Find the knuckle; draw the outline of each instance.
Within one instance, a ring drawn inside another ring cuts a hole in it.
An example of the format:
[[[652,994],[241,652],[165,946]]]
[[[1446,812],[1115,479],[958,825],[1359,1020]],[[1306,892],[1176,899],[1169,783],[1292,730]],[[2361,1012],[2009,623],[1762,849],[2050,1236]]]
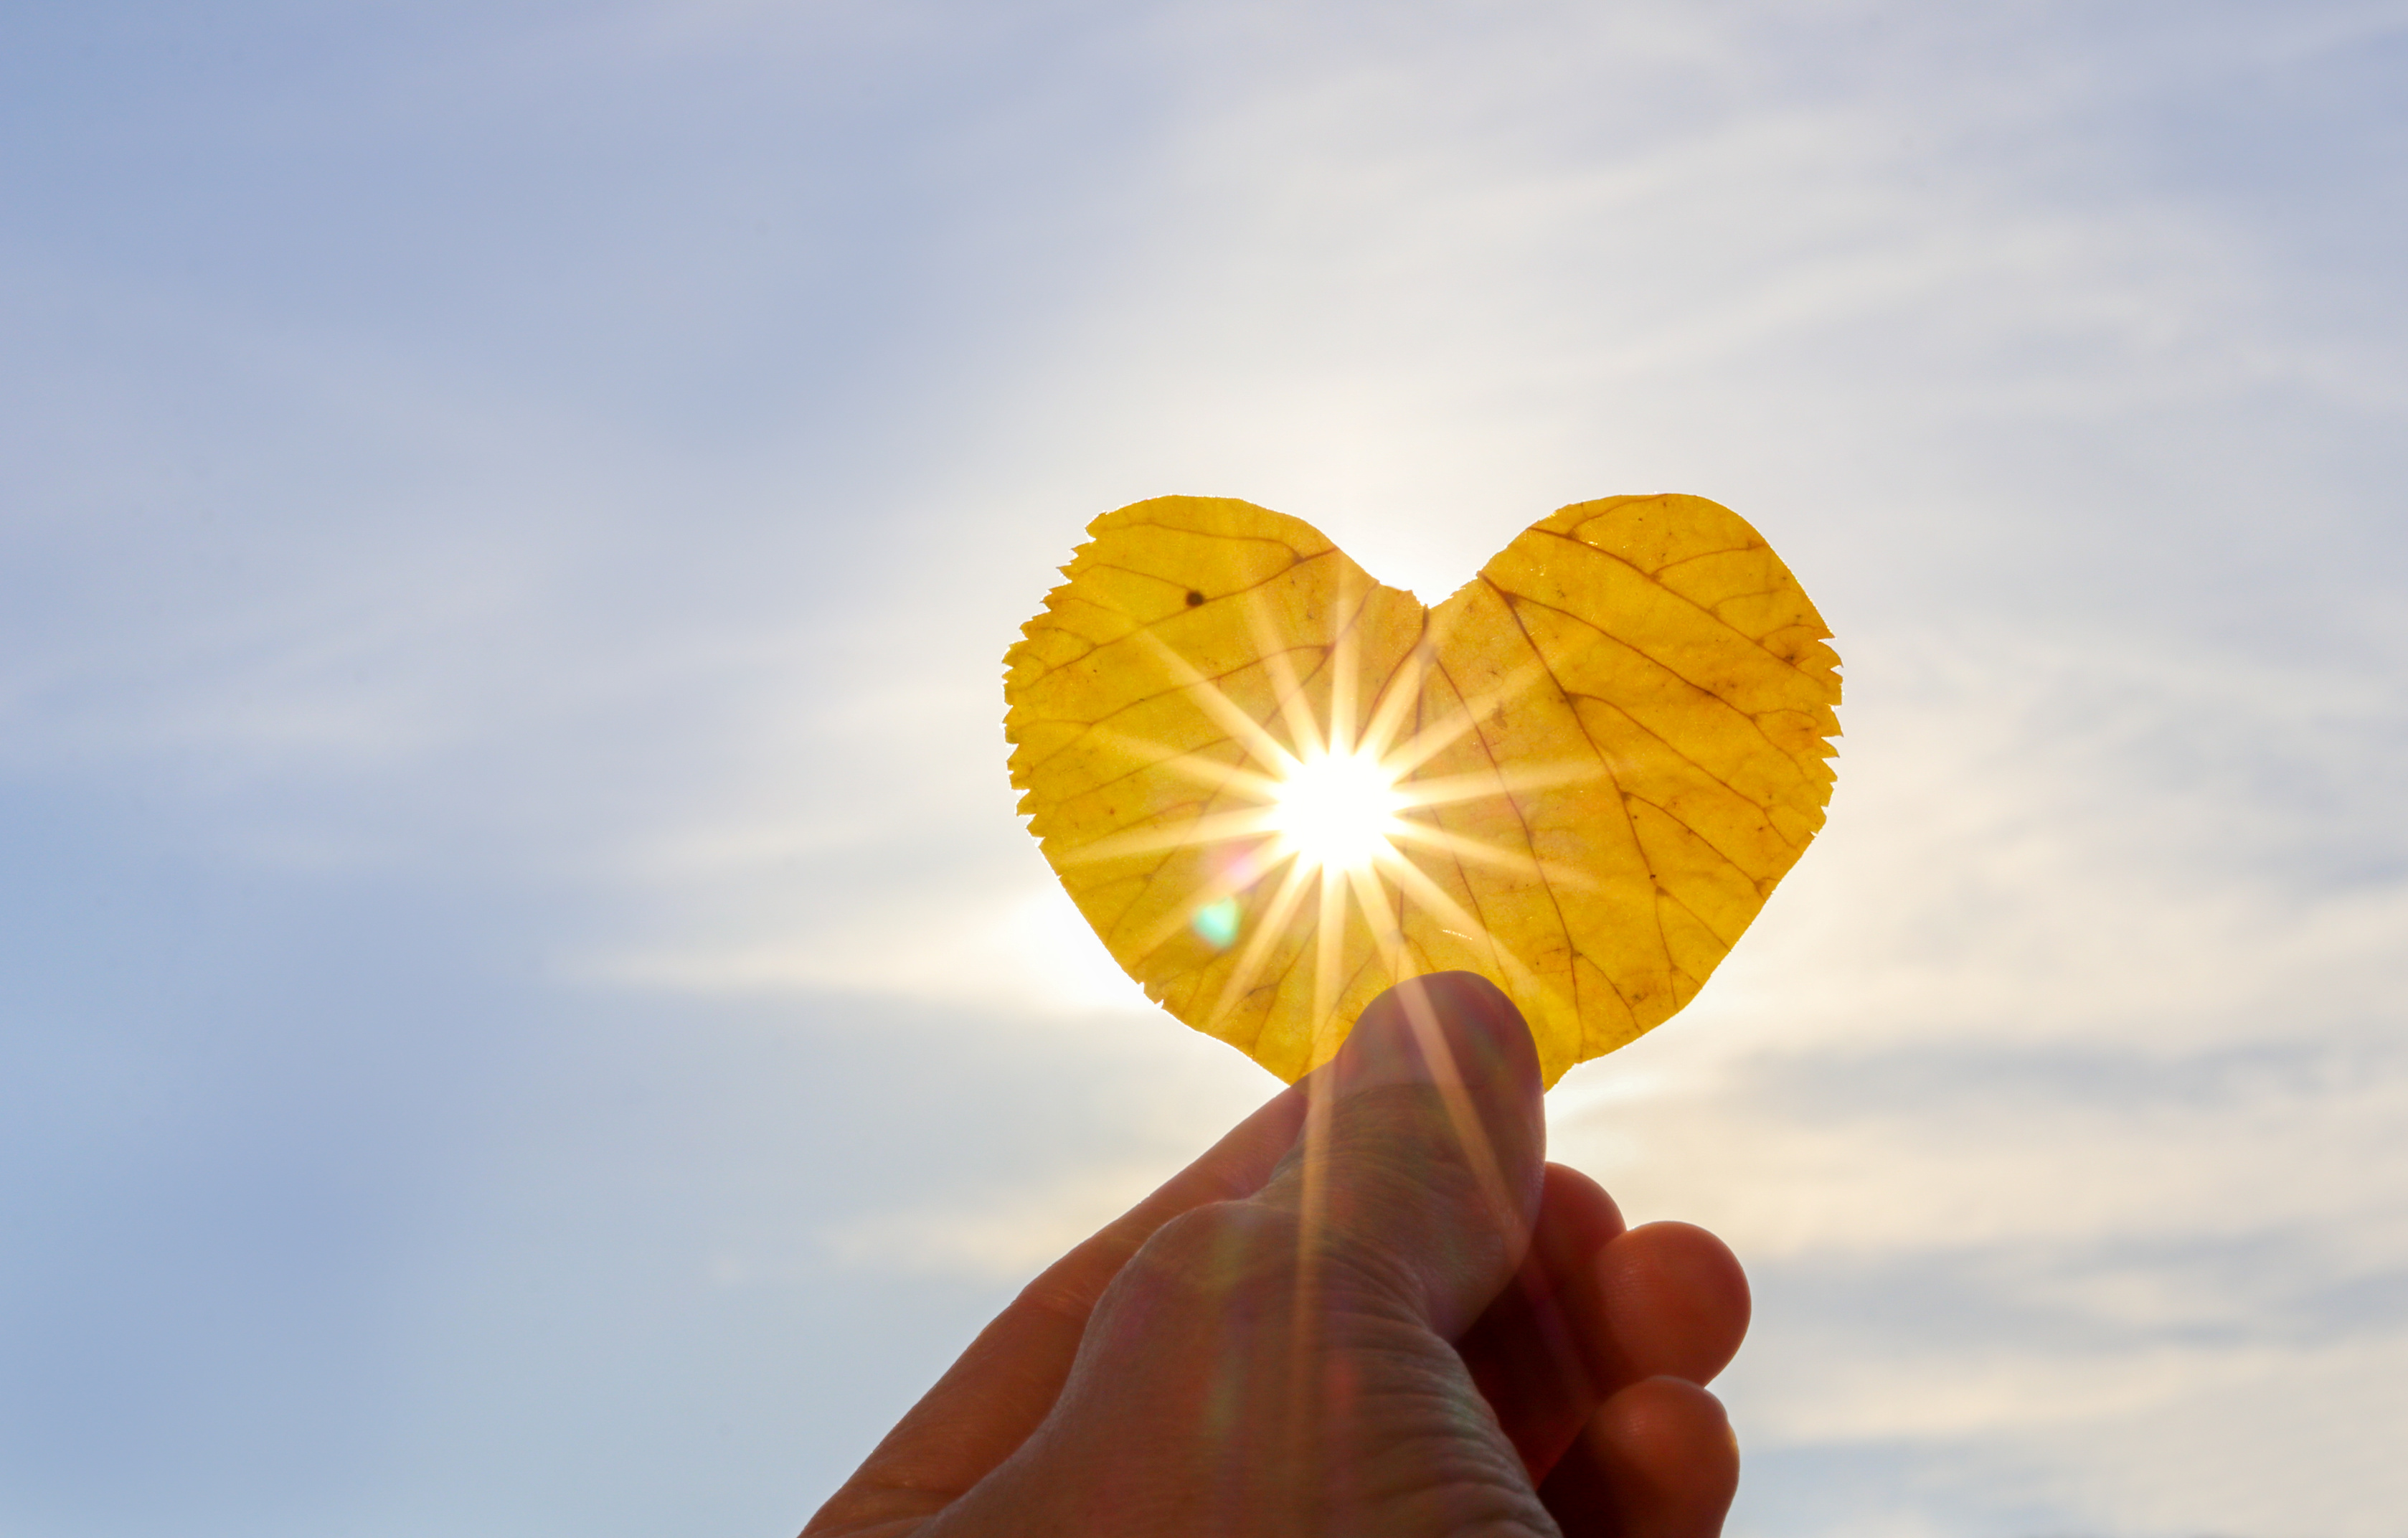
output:
[[[1131,1288],[1150,1296],[1220,1301],[1255,1291],[1286,1289],[1297,1265],[1298,1228],[1290,1215],[1249,1200],[1211,1203],[1195,1208],[1164,1224],[1133,1257],[1124,1273]]]

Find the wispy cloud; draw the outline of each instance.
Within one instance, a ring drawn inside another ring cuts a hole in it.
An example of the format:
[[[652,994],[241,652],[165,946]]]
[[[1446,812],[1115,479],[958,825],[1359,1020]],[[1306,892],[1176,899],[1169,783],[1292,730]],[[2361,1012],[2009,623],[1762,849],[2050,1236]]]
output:
[[[1731,1399],[1766,1449],[1917,1446],[1978,1488],[2045,1493],[2069,1524],[2109,1530],[2387,1533],[2399,1495],[2390,1379],[2408,1343],[2408,1183],[2391,1151],[2408,1100],[2399,1028],[2408,915],[2408,828],[2386,805],[2400,754],[2398,705],[2359,680],[2206,661],[2004,642],[1969,657],[1939,645],[1858,668],[1839,811],[1819,847],[1698,1006],[1624,1056],[1639,1087],[1619,1089],[1620,1058],[1585,1069],[1558,1092],[1556,1150],[1607,1177],[1641,1215],[1708,1222],[1755,1260],[1765,1312]],[[2275,1479],[2270,1442],[2298,1450],[2316,1477]],[[1781,1531],[1777,1488],[1754,1520]]]
[[[1001,766],[999,655],[1094,513],[1163,491],[1237,494],[1316,521],[1378,575],[1435,598],[1553,506],[1613,491],[1689,490],[1731,503],[1769,533],[1839,629],[1851,696],[1831,827],[1694,1009],[1557,1092],[1557,1144],[1653,1215],[1713,1223],[1756,1266],[1763,1316],[1730,1388],[1759,1464],[1747,1531],[1820,1531],[1814,1471],[1896,1459],[1885,1503],[1832,1530],[1953,1532],[1971,1510],[2093,1531],[2389,1534],[2408,1215],[2396,1165],[2408,828],[2401,819],[2401,343],[2399,4],[1897,6],[767,5],[427,7],[307,30],[275,8],[29,42],[7,94],[27,148],[1,216],[0,774],[27,805],[92,800],[91,826],[368,890],[407,874],[490,898],[521,972],[575,1008],[662,1010],[748,1041],[795,1042],[793,1016],[979,1021],[1067,1082],[1147,1108],[1153,1129],[1105,1118],[1079,1172],[1012,1148],[1012,1106],[981,1106],[860,1156],[866,1132],[792,1157],[859,1183],[801,1215],[773,1201],[745,1242],[676,1232],[677,1264],[805,1289],[889,1276],[995,1289],[1171,1162],[1260,1077],[1213,1071],[1111,970],[1017,826]],[[899,1033],[825,1048],[844,1082],[788,1069],[759,1125],[919,1127],[940,1050]],[[159,1029],[215,1040],[218,995],[160,961]],[[19,884],[39,895],[133,863],[122,849],[63,845]],[[711,1110],[644,1145],[700,1182]],[[523,1052],[565,1075],[602,1049],[576,1036]],[[506,1126],[569,1114],[538,1073]]]

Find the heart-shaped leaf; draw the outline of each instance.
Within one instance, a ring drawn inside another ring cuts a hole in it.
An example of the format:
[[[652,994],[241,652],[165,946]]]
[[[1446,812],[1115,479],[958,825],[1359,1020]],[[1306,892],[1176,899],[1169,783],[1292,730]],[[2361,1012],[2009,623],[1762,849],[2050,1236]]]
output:
[[[1373,581],[1310,525],[1239,500],[1164,496],[1102,515],[1005,663],[1011,777],[1046,857],[1116,959],[1170,1013],[1292,1081],[1334,1054],[1361,1008],[1398,979],[1456,968],[1484,973],[1512,996],[1535,1030],[1546,1081],[1659,1025],[1692,999],[1825,820],[1841,687],[1827,627],[1787,568],[1743,519],[1703,498],[1662,495],[1569,506],[1521,534],[1471,582],[1435,608]]]

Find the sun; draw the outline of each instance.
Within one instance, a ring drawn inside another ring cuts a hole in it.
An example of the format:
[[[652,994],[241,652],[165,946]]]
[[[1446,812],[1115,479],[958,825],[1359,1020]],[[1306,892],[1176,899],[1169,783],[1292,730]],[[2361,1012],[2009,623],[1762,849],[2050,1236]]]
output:
[[[1349,874],[1369,870],[1391,852],[1401,825],[1397,813],[1405,801],[1398,787],[1399,773],[1370,754],[1359,751],[1324,754],[1298,759],[1279,783],[1270,803],[1269,826],[1299,862],[1315,869],[1331,869]]]
[[[1097,730],[1123,751],[1189,779],[1207,794],[1200,806],[1173,820],[1108,835],[1059,858],[1066,865],[1187,848],[1211,852],[1201,877],[1127,943],[1140,957],[1183,940],[1225,956],[1203,1028],[1213,1029],[1279,967],[1301,960],[1310,975],[1312,1055],[1326,1058],[1346,1029],[1335,1012],[1348,978],[1362,963],[1346,956],[1349,932],[1369,941],[1374,967],[1398,981],[1425,968],[1405,939],[1405,915],[1417,910],[1482,953],[1500,977],[1527,995],[1538,986],[1533,970],[1424,868],[1424,861],[1499,869],[1534,880],[1562,874],[1524,848],[1501,847],[1444,826],[1443,810],[1596,774],[1594,761],[1430,774],[1431,762],[1533,683],[1535,669],[1518,670],[1432,719],[1419,718],[1433,643],[1415,648],[1378,687],[1358,693],[1357,637],[1343,625],[1329,640],[1324,666],[1300,673],[1256,614],[1257,645],[1272,686],[1270,707],[1257,717],[1150,631],[1137,631],[1164,667],[1168,682],[1224,731],[1240,755],[1174,750],[1143,739]]]

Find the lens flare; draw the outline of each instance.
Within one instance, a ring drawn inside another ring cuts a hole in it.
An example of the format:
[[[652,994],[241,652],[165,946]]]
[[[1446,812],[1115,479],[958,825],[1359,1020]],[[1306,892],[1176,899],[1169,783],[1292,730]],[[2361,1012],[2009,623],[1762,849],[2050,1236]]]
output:
[[[1236,942],[1241,925],[1241,910],[1233,897],[1204,903],[1196,912],[1190,925],[1196,933],[1217,950],[1226,950]]]

